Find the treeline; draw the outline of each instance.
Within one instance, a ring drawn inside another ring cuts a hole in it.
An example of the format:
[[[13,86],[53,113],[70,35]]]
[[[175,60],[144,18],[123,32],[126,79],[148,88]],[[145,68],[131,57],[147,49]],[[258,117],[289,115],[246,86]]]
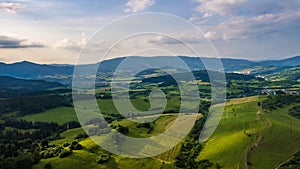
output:
[[[160,83],[164,83],[167,85],[165,86],[172,85],[176,85],[176,81],[174,78],[181,81],[190,81],[189,76],[190,78],[189,74],[185,73],[177,73],[172,76],[170,75],[162,75],[162,76],[146,78],[142,80],[142,83],[153,83],[157,84]],[[201,70],[199,71],[194,71],[192,72],[194,77],[196,80],[200,80],[204,82],[210,82],[210,77],[214,77],[214,79],[222,79],[223,74],[219,72],[209,71],[209,72],[205,70]],[[236,80],[242,80],[247,81],[251,80],[256,79],[260,81],[263,81],[263,79],[254,77],[255,76],[247,75],[232,73],[225,73],[225,77],[227,81]]]
[[[275,110],[279,108],[283,108],[283,106],[288,105],[290,105],[296,103],[300,103],[300,95],[292,95],[282,94],[280,95],[269,95],[266,100],[262,101],[262,107],[267,110],[271,111]],[[259,101],[258,105],[261,106],[261,104]]]
[[[2,126],[7,127],[11,127],[17,129],[29,130],[30,129],[37,129],[41,131],[57,132],[61,132],[65,131],[69,129],[77,128],[81,127],[80,123],[77,121],[70,121],[65,123],[61,125],[55,122],[38,122],[40,121],[34,122],[31,121],[19,120],[8,119],[4,121],[4,125],[3,123]]]
[[[4,125],[7,127],[12,127],[18,129],[22,129],[26,130],[31,129],[39,129],[43,130],[56,131],[59,127],[60,126],[56,123],[52,122],[36,122],[21,120],[17,120],[7,119],[6,121],[5,119]]]
[[[0,76],[0,90],[1,88],[0,94],[0,98],[18,97],[28,95],[39,95],[46,94],[63,93],[70,92],[72,91],[65,86],[59,83],[55,82],[50,82],[42,80],[32,80],[20,79],[12,77],[6,76]]]
[[[34,96],[18,97],[6,99],[1,99],[0,102],[0,114],[2,114],[10,112],[18,112],[18,115],[21,116],[38,113],[45,111],[47,109],[53,108],[61,106],[73,106],[72,102],[72,98],[71,95],[41,95],[39,96]]]
[[[175,163],[176,167],[181,168],[187,169],[202,168],[204,169],[209,168],[219,169],[221,167],[217,164],[215,164],[208,160],[204,159],[205,160],[196,161],[196,159],[201,151],[202,150],[202,146],[199,142],[199,136],[202,129],[208,116],[208,111],[210,106],[210,102],[202,102],[200,105],[200,110],[203,116],[203,117],[196,121],[196,122],[193,128],[190,132],[187,137],[182,144],[182,146],[180,150],[180,153],[176,156],[175,161]]]
[[[296,154],[295,153],[291,159],[280,166],[279,169],[300,169],[300,152],[299,150]]]
[[[290,115],[296,118],[300,119],[300,107],[298,104],[297,106],[293,106],[290,110],[289,108],[289,115]]]
[[[12,157],[4,159],[0,164],[0,168],[5,169],[28,169],[32,168],[33,165],[39,163],[39,162],[41,158],[39,154],[40,153],[34,152],[36,153],[30,153],[25,155],[21,155],[17,157]]]
[[[66,123],[62,125],[52,122],[33,122],[22,120],[6,120],[3,125],[6,127],[10,127],[12,129],[7,129],[3,128],[0,131],[0,160],[5,158],[12,157],[16,157],[23,154],[25,152],[30,152],[32,153],[40,150],[39,144],[44,145],[42,146],[48,145],[48,141],[62,138],[60,135],[61,132],[71,129],[80,127],[80,123],[76,121],[71,121]]]
[[[29,89],[1,89],[0,94],[0,98],[8,98],[23,97],[34,96],[55,94],[60,95],[58,94],[72,93],[72,90],[70,89],[66,89],[63,88],[59,89],[49,90],[33,91]]]

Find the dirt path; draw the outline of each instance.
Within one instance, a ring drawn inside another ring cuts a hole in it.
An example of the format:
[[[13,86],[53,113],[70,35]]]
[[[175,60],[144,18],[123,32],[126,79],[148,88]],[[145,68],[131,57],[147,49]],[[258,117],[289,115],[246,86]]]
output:
[[[259,144],[263,139],[264,134],[266,130],[270,127],[271,127],[272,123],[269,119],[267,119],[267,123],[259,133],[259,135],[257,139],[252,145],[246,152],[244,158],[244,168],[247,169],[248,169],[248,163],[247,161],[251,154],[251,152],[254,148],[258,147]],[[260,114],[260,111],[258,109],[257,116],[261,115]],[[260,121],[260,118],[259,119]]]

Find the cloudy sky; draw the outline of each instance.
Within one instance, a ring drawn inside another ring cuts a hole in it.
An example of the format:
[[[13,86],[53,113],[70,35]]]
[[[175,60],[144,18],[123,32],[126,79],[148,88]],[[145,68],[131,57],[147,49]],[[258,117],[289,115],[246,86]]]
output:
[[[0,1],[0,62],[12,63],[25,60],[40,63],[75,63],[81,48],[90,43],[88,39],[100,28],[112,21],[124,16],[146,12],[158,12],[172,14],[187,20],[201,30],[204,37],[210,40],[221,57],[242,58],[253,60],[276,59],[291,57],[300,54],[300,0],[294,0],[211,0],[174,0],[170,1],[162,0],[66,0],[62,1],[56,0],[15,0],[13,1]],[[157,35],[150,37],[148,35],[143,37],[144,41],[138,40],[125,41],[114,50],[110,57],[122,56],[125,50],[139,51],[142,46],[153,44],[160,46],[168,46],[174,55],[179,54],[176,50],[179,44],[170,39]],[[134,24],[128,20],[120,25],[119,30],[114,29],[105,34],[96,46],[90,44],[99,51],[105,51],[109,49],[109,42],[113,39],[121,39],[125,37],[118,37],[116,31],[121,32],[125,29],[138,30],[139,25],[155,23],[155,18],[136,20]],[[190,32],[178,34],[178,39],[183,39],[188,44],[201,46],[202,42],[197,35]],[[168,25],[169,32],[176,33],[176,28],[181,26]],[[203,48],[201,55],[213,56]],[[143,52],[131,52],[142,56]],[[95,50],[90,47],[85,50]]]

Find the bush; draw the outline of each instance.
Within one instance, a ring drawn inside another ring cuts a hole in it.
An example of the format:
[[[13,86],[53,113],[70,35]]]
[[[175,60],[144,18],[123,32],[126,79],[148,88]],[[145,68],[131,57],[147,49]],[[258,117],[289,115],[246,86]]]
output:
[[[71,143],[65,142],[63,145],[63,147],[68,147],[70,144]]]
[[[76,144],[73,148],[73,150],[81,150],[83,148],[81,144]]]
[[[59,155],[64,149],[64,148],[60,146],[57,146],[49,148],[44,151],[40,152],[41,158],[47,159],[45,158],[51,158],[56,156],[60,156]]]
[[[47,142],[49,141],[45,139],[41,141],[41,146],[46,147],[47,147],[49,142]]]
[[[15,163],[14,161],[15,168],[20,169],[31,169],[34,163],[34,159],[33,159],[32,155],[23,155],[21,156],[20,156],[16,158],[15,159]]]
[[[71,153],[72,155],[72,150],[70,149],[65,149],[60,153],[59,157],[62,158],[69,156]]]
[[[146,128],[150,129],[152,127],[150,123],[148,122],[146,123],[141,123],[137,125],[137,128]]]
[[[117,129],[117,131],[123,134],[127,134],[129,132],[129,128],[126,126],[127,127],[120,125],[118,125],[116,129]]]
[[[44,166],[44,169],[52,169],[52,165],[50,163],[46,163]]]
[[[45,151],[41,152],[42,159],[43,157],[45,159],[54,157],[54,154],[52,152],[48,151]]]
[[[82,145],[77,142],[78,141],[73,141],[70,147],[70,149],[75,150],[81,150],[83,148]]]
[[[85,133],[81,133],[79,134],[74,138],[77,139],[78,139],[78,140],[82,138],[87,138],[89,136]]]
[[[99,164],[102,164],[109,161],[110,160],[110,156],[106,154],[101,154],[100,156],[96,158],[96,162]]]

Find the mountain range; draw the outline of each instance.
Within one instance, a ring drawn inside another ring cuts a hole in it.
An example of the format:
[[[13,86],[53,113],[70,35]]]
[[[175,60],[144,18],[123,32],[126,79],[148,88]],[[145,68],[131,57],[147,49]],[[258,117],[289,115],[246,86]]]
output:
[[[181,65],[183,64],[178,64],[176,57],[164,56],[146,57],[133,56],[127,57],[118,58],[107,60],[94,64],[80,65],[75,68],[79,70],[83,70],[87,73],[98,68],[98,73],[105,72],[114,72],[119,65],[121,70],[126,72],[142,70],[154,67],[159,68],[176,68],[177,70],[184,71],[187,67]],[[42,79],[46,80],[50,79],[53,81],[58,81],[62,82],[62,79],[66,81],[66,83],[71,80],[74,69],[74,65],[44,64],[38,64],[30,62],[24,61],[23,62],[11,63],[13,64],[0,63],[0,76],[9,76],[17,78],[30,79]],[[226,72],[230,72],[242,70],[262,66],[285,66],[289,67],[293,66],[300,65],[300,56],[296,56],[291,58],[279,60],[252,61],[243,59],[239,59],[223,58],[220,59]],[[205,69],[204,63],[208,63],[211,65],[217,65],[219,64],[214,64],[220,60],[216,58],[207,58],[203,57],[200,59],[195,57],[179,56],[180,59],[192,70],[201,70]],[[212,68],[216,70],[221,69],[217,66]]]

